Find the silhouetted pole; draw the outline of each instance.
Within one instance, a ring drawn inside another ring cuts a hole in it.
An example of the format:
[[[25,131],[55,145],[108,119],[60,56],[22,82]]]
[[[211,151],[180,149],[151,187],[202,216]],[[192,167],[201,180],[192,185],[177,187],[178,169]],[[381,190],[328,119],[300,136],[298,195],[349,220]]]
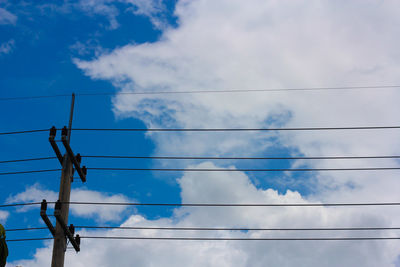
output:
[[[64,221],[68,225],[69,206],[71,189],[71,185],[73,173],[73,166],[71,160],[66,152],[63,157],[63,161],[59,194],[59,199],[62,203],[61,208],[61,217]],[[56,224],[54,240],[53,249],[52,262],[51,267],[64,267],[64,262],[65,254],[67,246],[67,240],[63,229],[57,220]],[[72,98],[71,105],[67,139],[69,145],[70,140],[73,115],[75,98],[75,94],[72,94]]]

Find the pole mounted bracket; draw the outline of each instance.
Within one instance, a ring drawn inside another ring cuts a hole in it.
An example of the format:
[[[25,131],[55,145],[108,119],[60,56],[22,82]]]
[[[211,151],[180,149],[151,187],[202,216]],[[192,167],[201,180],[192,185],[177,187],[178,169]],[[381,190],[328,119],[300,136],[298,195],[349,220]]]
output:
[[[81,162],[81,156],[79,153],[75,156],[69,144],[68,137],[68,130],[66,126],[64,126],[62,130],[62,133],[61,140],[66,150],[67,154],[69,158],[73,164],[82,181],[82,182],[86,182],[87,169],[86,166],[80,166]],[[54,125],[50,130],[50,132],[49,141],[61,165],[63,165],[63,157],[57,144],[55,140],[57,130]]]
[[[59,161],[62,166],[63,163],[63,157],[55,141],[56,134],[57,132],[57,130],[54,125],[50,130],[49,141]]]
[[[77,156],[75,156],[70,146],[67,138],[68,134],[68,130],[66,126],[64,126],[64,127],[62,130],[62,134],[61,139],[64,146],[68,155],[72,162],[74,166],[82,181],[82,182],[86,182],[86,177],[87,171],[86,166],[80,167],[81,158],[80,154],[77,154]]]
[[[64,221],[61,217],[61,211],[60,211],[62,203],[58,200],[55,205],[54,216],[55,216],[57,221],[60,225],[64,233],[64,234],[68,239],[76,251],[77,252],[81,251],[80,250],[80,237],[78,234],[74,237],[75,232],[75,228],[73,224],[69,226],[66,225]],[[47,203],[45,199],[42,200],[41,206],[40,215],[53,236],[54,238],[56,234],[56,231],[48,216],[46,212],[47,210]]]
[[[61,209],[62,203],[58,200],[55,205],[54,214],[58,223],[59,223],[64,232],[65,235],[68,239],[74,248],[76,252],[80,252],[80,236],[78,235],[77,234],[74,238],[75,228],[72,223],[70,226],[67,226],[65,222],[61,216]]]
[[[43,220],[53,236],[54,238],[55,234],[55,229],[51,222],[46,213],[47,209],[47,203],[45,199],[43,199],[41,205],[40,215]]]

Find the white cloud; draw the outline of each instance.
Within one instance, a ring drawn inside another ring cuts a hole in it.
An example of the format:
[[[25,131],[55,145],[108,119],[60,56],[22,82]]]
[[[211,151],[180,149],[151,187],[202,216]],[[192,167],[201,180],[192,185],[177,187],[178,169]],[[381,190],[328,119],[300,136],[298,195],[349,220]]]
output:
[[[117,20],[117,17],[119,13],[118,9],[113,5],[108,3],[113,2],[111,1],[105,0],[101,1],[85,0],[80,0],[77,5],[77,7],[85,12],[90,15],[101,15],[107,17],[107,18],[109,22],[109,29],[115,29],[119,27],[119,24]]]
[[[50,202],[51,201],[56,201],[58,197],[56,192],[49,190],[43,189],[41,185],[37,183],[33,185],[28,187],[22,192],[15,195],[11,195],[7,198],[6,202],[9,203],[17,203],[36,202],[40,202],[44,199],[45,199]],[[23,208],[23,210],[29,209],[28,205],[27,207]]]
[[[98,42],[94,39],[89,39],[88,41],[84,42],[77,41],[72,45],[69,47],[73,52],[78,54],[80,56],[85,56],[93,54],[95,55],[99,55],[106,50],[100,46]]]
[[[165,8],[162,0],[150,0],[152,1],[146,0],[120,0],[120,1],[133,6],[134,8],[131,9],[134,14],[140,15],[148,17],[156,29],[163,29],[167,28],[168,25],[163,15],[165,11]]]
[[[398,61],[400,57],[397,46],[399,38],[396,30],[400,27],[399,6],[395,1],[338,1],[334,2],[314,1],[216,1],[212,0],[186,1],[178,1],[175,13],[180,25],[175,29],[167,29],[158,42],[124,46],[90,61],[75,60],[77,66],[94,79],[110,80],[122,92],[149,91],[173,91],[351,86],[400,84]],[[224,127],[241,128],[284,126],[288,127],[398,125],[400,91],[396,89],[365,90],[346,91],[286,92],[221,94],[117,95],[113,101],[116,118],[136,117],[140,119],[149,127],[215,128]],[[349,131],[254,133],[184,133],[174,134],[152,133],[148,135],[156,144],[155,154],[173,155],[220,155],[235,156],[272,154],[277,147],[308,156],[357,155],[397,155],[400,148],[398,131]],[[246,245],[223,244],[232,251],[226,262],[227,266],[290,266],[294,265],[307,266],[393,266],[399,246],[397,242],[389,243],[313,243],[250,244]],[[196,223],[244,224],[309,225],[341,225],[383,221],[393,225],[400,218],[393,208],[383,209],[333,209],[328,211],[324,209],[304,210],[292,209],[260,211],[245,210],[238,212],[228,209],[177,211],[178,215],[184,213]],[[345,202],[399,201],[397,172],[311,172],[303,185],[313,192],[307,197],[312,201]],[[231,174],[223,179],[215,174],[203,175],[196,180],[182,178],[179,182],[182,187],[182,201],[199,200],[218,201],[229,200],[243,202],[250,200],[284,201],[288,199],[301,201],[304,197],[293,191],[279,196],[274,189],[260,191],[244,178],[245,174]],[[397,160],[374,161],[295,161],[292,166],[323,167],[345,167],[400,166]],[[287,173],[277,182],[296,181],[293,175]],[[161,255],[142,264],[157,263],[165,258]],[[189,254],[200,262],[205,259],[200,254]],[[199,181],[211,177],[216,179],[210,184]],[[192,265],[177,256],[181,266]],[[235,257],[238,247],[244,262]]]
[[[399,84],[398,52],[395,32],[400,23],[399,17],[395,15],[396,5],[393,1],[360,3],[322,3],[318,1],[303,1],[295,3],[284,1],[252,1],[245,4],[241,1],[180,1],[177,5],[176,14],[179,19],[179,28],[166,30],[158,42],[126,46],[103,55],[92,61],[74,61],[85,73],[95,79],[110,79],[122,92],[141,91],[171,91],[284,88],[356,85]],[[144,121],[148,127],[240,127],[301,126],[395,125],[400,108],[397,104],[398,90],[374,90],[276,93],[164,95],[141,96],[117,95],[114,100],[114,112],[118,118],[135,117]],[[196,154],[235,155],[268,153],[271,146],[276,145],[295,150],[306,155],[350,154],[355,155],[396,154],[400,145],[395,131],[374,131],[370,132],[297,132],[273,134],[269,133],[221,134],[188,133],[172,135],[154,133],[150,135],[156,143],[156,154]],[[316,167],[324,162],[315,162]]]
[[[109,206],[85,205],[70,205],[71,213],[77,216],[95,219],[96,221],[103,222],[110,221],[108,222],[120,221],[123,214],[127,210],[127,206]],[[11,196],[7,199],[7,203],[41,202],[44,199],[49,202],[55,202],[58,198],[58,193],[50,190],[43,189],[41,185],[36,183],[34,185],[27,187],[25,191]],[[122,194],[113,194],[83,189],[72,189],[71,194],[71,201],[82,202],[130,202],[130,199]],[[18,209],[18,211],[22,212],[34,207],[32,206],[28,206]]]
[[[127,206],[103,206],[89,205],[91,206],[83,205],[72,205],[71,209],[74,215],[90,218],[94,218],[98,221],[102,222],[107,221],[121,221],[121,215],[127,210]],[[72,191],[71,196],[71,200],[85,202],[116,202],[121,203],[126,202],[130,202],[129,198],[121,194],[108,194],[108,193],[92,191],[88,190],[77,189]]]
[[[4,43],[0,44],[0,55],[3,54],[7,54],[11,53],[14,48],[15,45],[15,41],[12,39]]]
[[[9,216],[9,212],[7,211],[0,210],[0,223],[4,225],[6,221]]]
[[[117,29],[120,25],[118,21],[118,17],[120,14],[120,10],[138,15],[147,17],[156,29],[163,29],[168,26],[164,17],[165,8],[161,0],[80,0],[73,2],[65,2],[61,5],[53,4],[45,4],[41,6],[43,10],[49,10],[67,14],[79,10],[90,16],[102,16],[107,18],[109,25],[106,27],[111,30]]]
[[[81,250],[78,254],[69,251],[66,257],[66,266],[130,266],[134,263],[141,266],[293,266],[294,262],[298,266],[390,266],[398,251],[398,242],[384,242],[368,241],[355,243],[346,241],[331,242],[327,241],[312,242],[294,241],[290,242],[278,241],[240,241],[236,242],[218,241],[150,241],[82,239]],[[379,209],[339,208],[278,208],[274,207],[266,208],[237,207],[233,208],[199,207],[176,208],[173,217],[150,220],[138,215],[132,215],[121,226],[202,227],[315,227],[385,226],[390,222],[389,214],[382,216]],[[220,173],[212,173],[206,176],[200,173],[185,173],[179,180],[183,202],[203,203],[207,202],[288,203],[305,203],[309,201],[296,192],[288,191],[283,195],[272,189],[261,190],[255,187],[244,173],[239,172],[234,174]],[[142,230],[110,230],[91,231],[83,230],[78,232],[82,236],[140,236],[157,237],[178,236],[258,238],[265,237],[350,236],[367,236],[367,233],[297,232],[259,232],[255,231],[245,232],[180,231]],[[10,264],[35,267],[49,265],[52,244],[48,243],[44,248],[38,249],[33,260],[15,261]],[[192,167],[218,167],[211,163],[203,163]],[[384,233],[374,232],[374,236],[384,236]]]
[[[15,15],[3,8],[0,8],[0,25],[5,25],[10,24],[15,25],[17,20],[17,16]]]

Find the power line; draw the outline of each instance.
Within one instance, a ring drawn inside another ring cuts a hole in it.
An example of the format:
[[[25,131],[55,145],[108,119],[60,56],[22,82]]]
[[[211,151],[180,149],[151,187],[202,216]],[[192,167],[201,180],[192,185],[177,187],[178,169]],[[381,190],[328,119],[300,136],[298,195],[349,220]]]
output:
[[[302,160],[339,160],[362,159],[395,159],[400,158],[400,155],[393,155],[371,156],[309,156],[279,157],[223,157],[201,156],[195,157],[197,156],[136,156],[114,155],[81,155],[82,158],[95,158],[118,159],[149,159],[172,160]],[[5,163],[25,162],[32,161],[48,160],[53,159],[57,159],[57,157],[40,157],[36,158],[31,158],[8,160],[0,161],[0,164]]]
[[[76,128],[70,129],[76,131],[110,131],[133,132],[230,132],[261,131],[314,131],[337,130],[370,130],[393,129],[400,129],[400,125],[396,125],[392,126],[360,126],[338,127],[303,127],[281,128]]]
[[[80,236],[81,239],[103,239],[126,240],[157,240],[180,241],[356,241],[389,240],[399,240],[400,237],[326,237],[318,238],[314,237],[310,238],[224,238],[202,237],[143,237],[111,236]],[[15,239],[11,239],[5,240],[8,242],[31,241],[37,241],[50,240],[55,238],[49,237],[44,238],[31,238]]]
[[[395,155],[373,156],[317,156],[309,157],[305,156],[285,157],[224,157],[198,156],[200,157],[192,156],[129,156],[107,155],[82,155],[82,157],[89,158],[100,158],[123,159],[160,159],[183,160],[296,160],[303,159],[308,160],[339,159],[387,159],[400,158],[400,155]]]
[[[75,201],[73,202],[69,202],[69,204],[76,205],[92,205],[131,206],[165,206],[188,207],[319,207],[342,206],[400,206],[400,202],[385,202],[377,203],[379,202],[369,203],[145,203],[123,202],[79,202]]]
[[[7,232],[22,231],[40,230],[48,229],[48,227],[29,227],[27,228],[7,228],[6,232],[7,230]]]
[[[97,96],[120,95],[149,95],[172,94],[188,94],[229,93],[237,93],[260,92],[273,92],[308,91],[317,91],[340,90],[349,90],[372,89],[388,89],[399,88],[400,85],[386,85],[378,86],[372,85],[374,86],[354,86],[332,87],[314,87],[292,88],[280,88],[258,89],[219,90],[204,90],[182,91],[161,91],[147,92],[143,91],[129,92],[105,92],[83,93],[76,93],[75,96]],[[6,97],[0,98],[0,101],[13,100],[35,99],[46,98],[66,97],[70,97],[70,94],[57,94],[53,95],[26,96],[16,97]]]
[[[129,230],[150,230],[183,231],[375,231],[396,230],[400,230],[400,227],[341,227],[319,228],[252,228],[234,227],[230,228],[226,227],[142,227],[138,226],[132,227],[110,226],[73,226],[77,229],[106,229]],[[20,231],[42,230],[49,229],[46,227],[32,227],[28,228],[15,228],[7,229],[7,232]]]
[[[55,239],[51,237],[47,237],[45,238],[30,238],[14,239],[8,239],[5,241],[10,242],[14,242],[29,241],[37,241],[48,240]]]
[[[114,131],[123,132],[236,132],[259,131],[315,131],[338,130],[372,130],[395,129],[400,129],[400,125],[396,125],[392,126],[360,126],[338,127],[303,127],[281,128],[73,128],[70,130],[77,131],[101,131],[116,132]],[[7,132],[0,132],[0,135],[7,135],[20,134],[42,132],[49,131],[49,129],[36,129],[32,130],[13,131]]]
[[[11,163],[20,162],[35,161],[46,160],[53,159],[57,159],[57,157],[40,157],[36,158],[30,158],[20,159],[8,160],[0,161],[0,164],[5,163]]]
[[[400,202],[380,202],[358,203],[292,203],[150,203],[128,202],[86,202],[75,201],[71,202],[60,202],[64,204],[77,205],[93,205],[116,206],[159,206],[182,207],[314,207],[351,206],[400,206]],[[24,203],[4,204],[0,205],[0,208],[15,207],[21,206],[36,205],[40,205],[42,202],[27,202],[29,203]],[[56,202],[47,201],[48,204],[55,204]]]
[[[1,208],[13,207],[24,206],[39,205],[42,203],[40,202],[29,202],[27,203],[21,203],[5,204],[1,204],[0,207]],[[56,202],[51,202],[54,203]]]
[[[384,167],[352,168],[296,168],[264,169],[235,169],[213,168],[186,168],[188,169],[182,168],[130,168],[98,167],[87,168],[88,170],[111,171],[151,171],[184,172],[285,172],[283,171],[292,172],[298,172],[321,171],[379,171],[396,170],[400,170],[400,167]]]
[[[400,170],[400,167],[384,167],[352,168],[299,168],[264,169],[235,169],[213,168],[174,168],[125,168],[103,167],[91,167],[86,170],[109,171],[155,171],[178,172],[300,172],[323,171],[379,171]],[[28,174],[35,173],[52,172],[59,171],[62,169],[43,169],[39,170],[32,170],[24,171],[6,172],[0,173],[0,175],[5,175]]]
[[[49,129],[36,129],[32,130],[26,130],[16,131],[4,132],[0,132],[0,135],[7,135],[20,134],[31,133],[42,132],[49,131]]]
[[[40,170],[33,170],[23,171],[7,172],[0,173],[0,175],[7,175],[24,174],[36,173],[51,172],[59,171],[62,169],[44,169]]]
[[[137,237],[115,236],[81,236],[81,238],[90,239],[105,239],[128,240],[165,240],[174,241],[172,240],[179,241],[355,241],[378,240],[400,240],[400,237],[336,237],[332,237],[314,238],[316,237],[308,238],[216,238],[210,237],[212,238],[204,237]]]

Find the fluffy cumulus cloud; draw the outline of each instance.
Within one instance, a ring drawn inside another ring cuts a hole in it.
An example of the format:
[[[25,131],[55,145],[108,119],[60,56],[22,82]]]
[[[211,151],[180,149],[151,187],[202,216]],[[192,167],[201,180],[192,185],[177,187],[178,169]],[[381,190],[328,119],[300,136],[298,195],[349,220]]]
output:
[[[162,241],[140,240],[109,240],[83,239],[81,253],[67,253],[66,266],[132,266],[133,261],[138,266],[264,266],[268,264],[275,266],[291,266],[295,263],[299,266],[390,266],[398,251],[392,242],[364,242],[355,244],[347,241],[294,241],[290,243],[282,241]],[[312,207],[303,209],[289,207],[285,208],[235,207],[230,208],[206,207],[186,207],[175,209],[173,217],[150,220],[137,214],[131,216],[120,226],[129,227],[226,227],[281,228],[357,226],[371,225],[378,226],[387,225],[388,221],[377,215],[380,210],[368,210]],[[280,194],[272,189],[259,189],[254,186],[247,175],[241,172],[233,174],[215,173],[205,176],[201,174],[187,172],[178,181],[182,191],[181,196],[184,203],[308,203],[309,201],[296,192],[290,191]],[[311,233],[303,232],[298,233],[266,231],[226,231],[222,232],[200,231],[122,230],[109,231],[80,231],[80,236],[106,236],[110,237],[127,236],[158,237],[182,236],[211,237],[251,238],[274,237],[278,238],[293,237],[308,237]],[[43,248],[37,249],[34,260],[23,260],[10,263],[10,266],[18,265],[27,266],[45,266],[50,264],[51,244]],[[205,162],[193,167],[217,167],[213,163]],[[320,237],[333,235],[328,232],[314,234]],[[353,236],[366,236],[365,232],[353,234]],[[344,236],[352,234],[346,231],[337,235]],[[383,236],[382,232],[374,234],[378,236]]]
[[[110,207],[106,207],[94,205],[72,205],[70,207],[72,214],[82,217],[91,218],[101,222],[111,221],[121,221],[121,215],[125,212],[127,208],[123,206]],[[41,202],[44,198],[49,202],[55,202],[58,198],[58,193],[53,191],[44,189],[40,184],[34,184],[34,185],[27,187],[25,191],[11,196],[7,200],[8,203],[35,202]],[[71,192],[71,201],[84,202],[130,202],[129,198],[121,194],[111,194],[83,189],[73,189]],[[28,206],[18,209],[19,212],[27,211],[25,210],[32,208],[32,206]]]
[[[149,127],[172,127],[193,128],[316,127],[394,125],[398,122],[400,92],[394,88],[317,91],[296,91],[237,93],[128,95],[123,93],[138,92],[224,90],[327,87],[400,84],[398,63],[400,58],[398,47],[400,22],[399,7],[396,1],[275,1],[205,0],[191,1],[181,0],[176,4],[177,28],[165,28],[159,41],[122,47],[89,61],[75,60],[77,66],[93,79],[110,80],[119,90],[113,101],[116,118],[136,117],[140,119]],[[398,241],[378,242],[197,242],[107,241],[84,239],[82,253],[67,256],[67,266],[120,266],[130,266],[134,262],[140,266],[354,266],[394,266],[400,247]],[[186,173],[177,179],[181,190],[182,202],[300,203],[307,202],[372,202],[399,201],[398,190],[400,183],[395,172],[323,172],[308,174],[303,182],[309,193],[303,195],[293,189],[282,193],[264,183],[270,176],[259,177],[240,172],[222,173]],[[148,134],[156,145],[155,153],[161,155],[196,155],[255,156],[273,153],[278,147],[293,155],[320,156],[349,155],[385,155],[397,154],[400,148],[397,130],[345,131],[246,133],[205,133]],[[301,227],[396,226],[400,219],[396,208],[214,208],[177,208],[172,217],[149,220],[138,214],[133,215],[122,225],[194,226]],[[101,235],[163,236],[174,235],[245,237],[332,236],[393,236],[393,233],[373,232],[368,233],[356,232],[327,233],[323,232],[200,232],[170,233],[158,231],[137,231],[129,234],[115,230],[99,232],[82,232],[82,236]],[[400,166],[397,160],[365,161],[316,161],[294,161],[291,166],[328,168],[345,167]],[[38,250],[33,260],[20,263],[29,266],[42,266],[48,264],[49,247]],[[203,168],[235,168],[239,162],[233,161],[217,166],[207,161],[191,167]],[[299,176],[282,172],[279,180],[289,189]]]

